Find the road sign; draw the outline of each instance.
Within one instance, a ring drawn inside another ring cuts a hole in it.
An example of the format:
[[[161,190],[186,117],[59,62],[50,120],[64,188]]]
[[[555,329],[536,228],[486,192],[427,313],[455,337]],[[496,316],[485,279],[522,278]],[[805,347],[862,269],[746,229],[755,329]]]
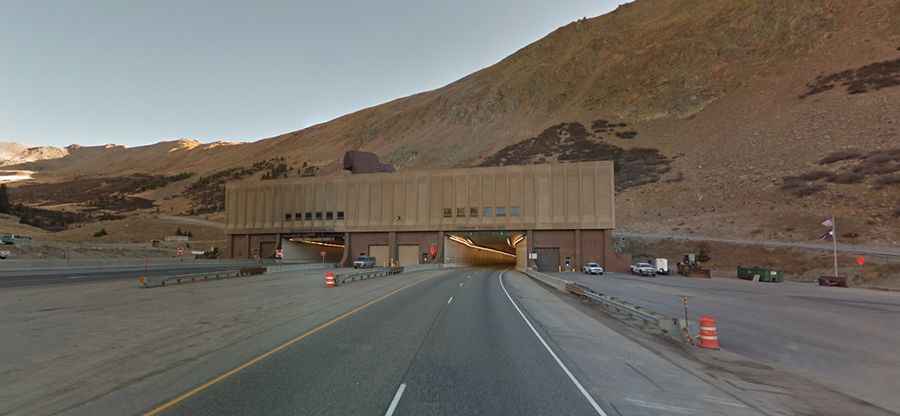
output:
[[[283,257],[283,249],[279,248],[275,250],[275,258],[280,259],[284,258]]]
[[[435,257],[437,254],[437,245],[433,244],[432,243],[429,247],[429,254],[433,257]]]
[[[321,252],[319,253],[322,259],[322,263],[325,263],[326,254],[327,254],[324,250],[323,251],[319,251]]]
[[[860,266],[862,266],[865,264],[865,260],[864,256],[858,256],[856,259],[856,263]]]
[[[182,247],[178,247],[176,250],[176,256],[183,256],[184,252],[183,248]]]

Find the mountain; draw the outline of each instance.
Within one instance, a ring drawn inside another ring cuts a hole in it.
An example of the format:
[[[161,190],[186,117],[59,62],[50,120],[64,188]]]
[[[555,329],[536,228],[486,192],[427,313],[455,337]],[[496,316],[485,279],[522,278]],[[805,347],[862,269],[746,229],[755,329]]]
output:
[[[900,145],[900,2],[889,0],[637,0],[603,16],[574,21],[491,66],[441,88],[394,100],[298,131],[246,144],[169,141],[135,148],[111,147],[69,148],[67,157],[19,165],[55,179],[75,175],[173,174],[192,171],[198,180],[226,169],[249,168],[256,162],[279,160],[295,173],[305,165],[321,167],[319,173],[335,172],[338,158],[346,150],[369,150],[400,169],[596,159],[616,159],[620,177],[617,215],[622,228],[805,239],[820,234],[816,226],[826,214],[850,218],[845,229],[860,238],[890,241],[898,238],[900,157],[893,157]],[[854,156],[825,164],[843,151]],[[261,169],[243,169],[257,179]]]
[[[51,159],[62,158],[68,153],[63,149],[52,147],[30,147],[14,142],[0,142],[0,166],[14,165],[29,162]]]

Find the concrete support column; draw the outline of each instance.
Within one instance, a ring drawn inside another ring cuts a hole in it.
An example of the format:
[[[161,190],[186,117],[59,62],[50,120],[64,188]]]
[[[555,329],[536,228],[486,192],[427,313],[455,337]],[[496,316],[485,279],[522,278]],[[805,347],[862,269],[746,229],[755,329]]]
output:
[[[398,259],[398,254],[397,237],[396,232],[392,231],[388,233],[388,245],[390,264],[393,265]]]
[[[339,263],[339,267],[348,267],[351,257],[352,259],[351,252],[351,233],[345,231],[344,236],[344,248],[342,257]]]
[[[526,256],[530,256],[530,253],[534,252],[535,243],[534,238],[534,234],[533,230],[527,230],[526,235],[527,251]],[[536,270],[536,265],[532,259],[528,258],[527,263],[527,267],[535,268]]]
[[[583,265],[582,252],[582,237],[580,229],[575,229],[575,251],[574,262],[573,266],[576,270],[580,270],[582,263]]]
[[[248,234],[246,237],[247,243],[247,258],[251,259],[253,258],[252,254],[252,244],[251,239],[252,241],[251,235]]]
[[[445,233],[442,231],[438,231],[438,239],[437,244],[438,250],[435,262],[440,263],[444,263],[444,255],[445,249],[444,245],[445,239]]]

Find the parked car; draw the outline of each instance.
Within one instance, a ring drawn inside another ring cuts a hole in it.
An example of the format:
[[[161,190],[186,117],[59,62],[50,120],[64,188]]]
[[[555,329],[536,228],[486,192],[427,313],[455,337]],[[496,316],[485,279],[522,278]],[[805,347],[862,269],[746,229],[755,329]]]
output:
[[[375,257],[367,256],[359,256],[354,260],[353,265],[354,268],[373,268],[376,263]]]
[[[10,251],[6,250],[0,250],[0,259],[7,259],[10,255]]]
[[[642,276],[646,276],[655,277],[657,273],[657,269],[649,263],[640,262],[642,263],[637,263],[631,266],[631,271],[633,274],[637,274]]]
[[[598,263],[594,262],[588,262],[583,267],[583,273],[588,274],[592,274],[603,275],[605,271]]]

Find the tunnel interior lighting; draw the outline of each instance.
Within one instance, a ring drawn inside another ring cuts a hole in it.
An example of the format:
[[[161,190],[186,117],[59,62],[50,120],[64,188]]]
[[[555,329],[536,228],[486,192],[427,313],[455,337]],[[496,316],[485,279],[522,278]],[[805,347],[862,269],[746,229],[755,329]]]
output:
[[[337,244],[331,243],[326,243],[317,241],[301,239],[292,238],[288,241],[295,242],[305,244],[321,246],[328,247],[340,248],[344,248],[344,245]]]
[[[451,234],[448,238],[454,241],[473,249],[478,250],[489,252],[506,256],[515,258],[516,256],[512,254],[497,250],[486,247],[475,245],[471,240],[462,238]]]

